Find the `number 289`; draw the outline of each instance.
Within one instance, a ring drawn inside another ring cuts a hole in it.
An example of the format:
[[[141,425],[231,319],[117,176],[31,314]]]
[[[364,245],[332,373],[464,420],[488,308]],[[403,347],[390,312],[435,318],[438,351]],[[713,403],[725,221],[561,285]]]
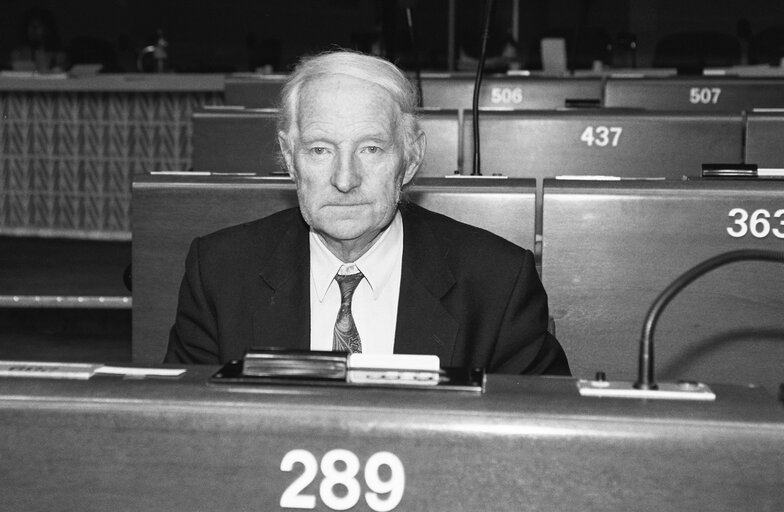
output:
[[[361,496],[361,486],[356,477],[360,470],[360,459],[351,451],[343,449],[333,449],[324,454],[319,463],[311,452],[303,449],[295,449],[286,453],[281,461],[280,469],[287,472],[292,471],[297,463],[303,466],[303,471],[286,489],[280,497],[280,506],[284,508],[311,509],[316,508],[316,496],[304,493],[306,487],[316,480],[320,468],[323,477],[319,485],[319,497],[325,506],[333,510],[347,510],[357,505]],[[397,456],[390,452],[383,451],[375,453],[368,458],[364,470],[364,481],[369,491],[364,494],[365,500],[370,509],[376,512],[387,512],[393,510],[400,502],[404,494],[405,480],[403,464]],[[388,473],[388,478],[382,478],[383,473]],[[340,488],[342,492],[335,492],[335,487]],[[389,471],[381,471],[385,465]]]

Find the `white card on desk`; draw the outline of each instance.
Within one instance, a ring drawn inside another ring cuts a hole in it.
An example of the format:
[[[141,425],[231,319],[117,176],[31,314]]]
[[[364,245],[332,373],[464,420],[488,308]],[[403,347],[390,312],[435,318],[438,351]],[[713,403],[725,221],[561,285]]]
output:
[[[97,368],[103,365],[98,364],[80,363],[45,362],[14,361],[0,361],[0,377],[52,378],[63,379],[77,379],[86,380],[93,376]]]

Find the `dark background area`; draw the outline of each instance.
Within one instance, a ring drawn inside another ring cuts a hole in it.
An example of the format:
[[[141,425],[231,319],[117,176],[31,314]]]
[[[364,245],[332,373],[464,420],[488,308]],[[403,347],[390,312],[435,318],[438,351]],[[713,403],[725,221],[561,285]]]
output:
[[[76,43],[98,45],[114,54],[109,71],[135,72],[138,50],[154,41],[157,29],[162,30],[169,44],[169,62],[175,72],[243,72],[269,65],[276,71],[286,71],[299,55],[338,46],[376,51],[410,69],[415,61],[406,24],[405,7],[413,9],[418,44],[418,61],[428,70],[457,70],[462,50],[469,57],[477,54],[484,1],[475,0],[454,0],[454,50],[450,54],[450,0],[291,0],[283,2],[252,0],[196,0],[189,2],[166,0],[3,0],[0,19],[0,68],[10,68],[8,54],[17,43],[19,27],[25,11],[34,6],[48,8],[56,18],[63,46],[69,50]],[[517,51],[513,60],[522,68],[539,68],[539,39],[546,34],[566,36],[576,67],[589,67],[595,59],[616,67],[650,67],[654,65],[656,46],[665,36],[680,32],[717,32],[736,39],[745,52],[753,36],[773,27],[784,27],[784,2],[777,0],[520,0],[517,21],[519,40],[511,40],[513,25],[513,1],[497,0],[492,26],[491,53],[500,54],[507,42]],[[677,49],[689,43],[676,41]]]

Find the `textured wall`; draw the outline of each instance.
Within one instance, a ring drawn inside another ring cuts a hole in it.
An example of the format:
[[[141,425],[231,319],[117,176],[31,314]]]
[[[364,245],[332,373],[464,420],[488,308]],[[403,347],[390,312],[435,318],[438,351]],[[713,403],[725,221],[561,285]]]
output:
[[[185,171],[191,167],[191,117],[194,107],[205,104],[221,104],[220,93],[144,92],[66,92],[52,91],[32,92],[0,91],[0,233],[64,236],[87,238],[129,238],[131,227],[130,209],[133,174],[156,171]]]

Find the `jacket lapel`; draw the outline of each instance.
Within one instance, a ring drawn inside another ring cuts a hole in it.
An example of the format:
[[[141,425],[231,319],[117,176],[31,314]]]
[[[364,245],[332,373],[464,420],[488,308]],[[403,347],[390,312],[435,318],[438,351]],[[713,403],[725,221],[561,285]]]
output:
[[[440,241],[428,224],[423,221],[416,205],[410,204],[403,207],[404,242],[400,296],[399,300],[394,352],[399,353],[438,355],[443,366],[448,366],[453,354],[455,341],[458,333],[458,322],[443,306],[441,300],[455,283],[455,279],[445,260],[447,249]]]
[[[438,355],[444,367],[451,361],[458,332],[458,322],[442,305],[441,300],[456,282],[445,260],[447,249],[427,223],[423,221],[416,205],[408,205],[403,208],[404,243],[401,282],[394,349],[395,353]],[[295,214],[277,234],[278,243],[262,257],[258,274],[261,291],[253,318],[254,346],[272,346],[307,350],[310,346],[310,300],[308,228],[297,209]]]
[[[255,310],[253,321],[254,345],[259,346],[271,346],[307,350],[310,346],[310,305],[308,228],[297,209],[295,214],[273,238],[279,240],[262,261],[258,275],[261,291]]]

